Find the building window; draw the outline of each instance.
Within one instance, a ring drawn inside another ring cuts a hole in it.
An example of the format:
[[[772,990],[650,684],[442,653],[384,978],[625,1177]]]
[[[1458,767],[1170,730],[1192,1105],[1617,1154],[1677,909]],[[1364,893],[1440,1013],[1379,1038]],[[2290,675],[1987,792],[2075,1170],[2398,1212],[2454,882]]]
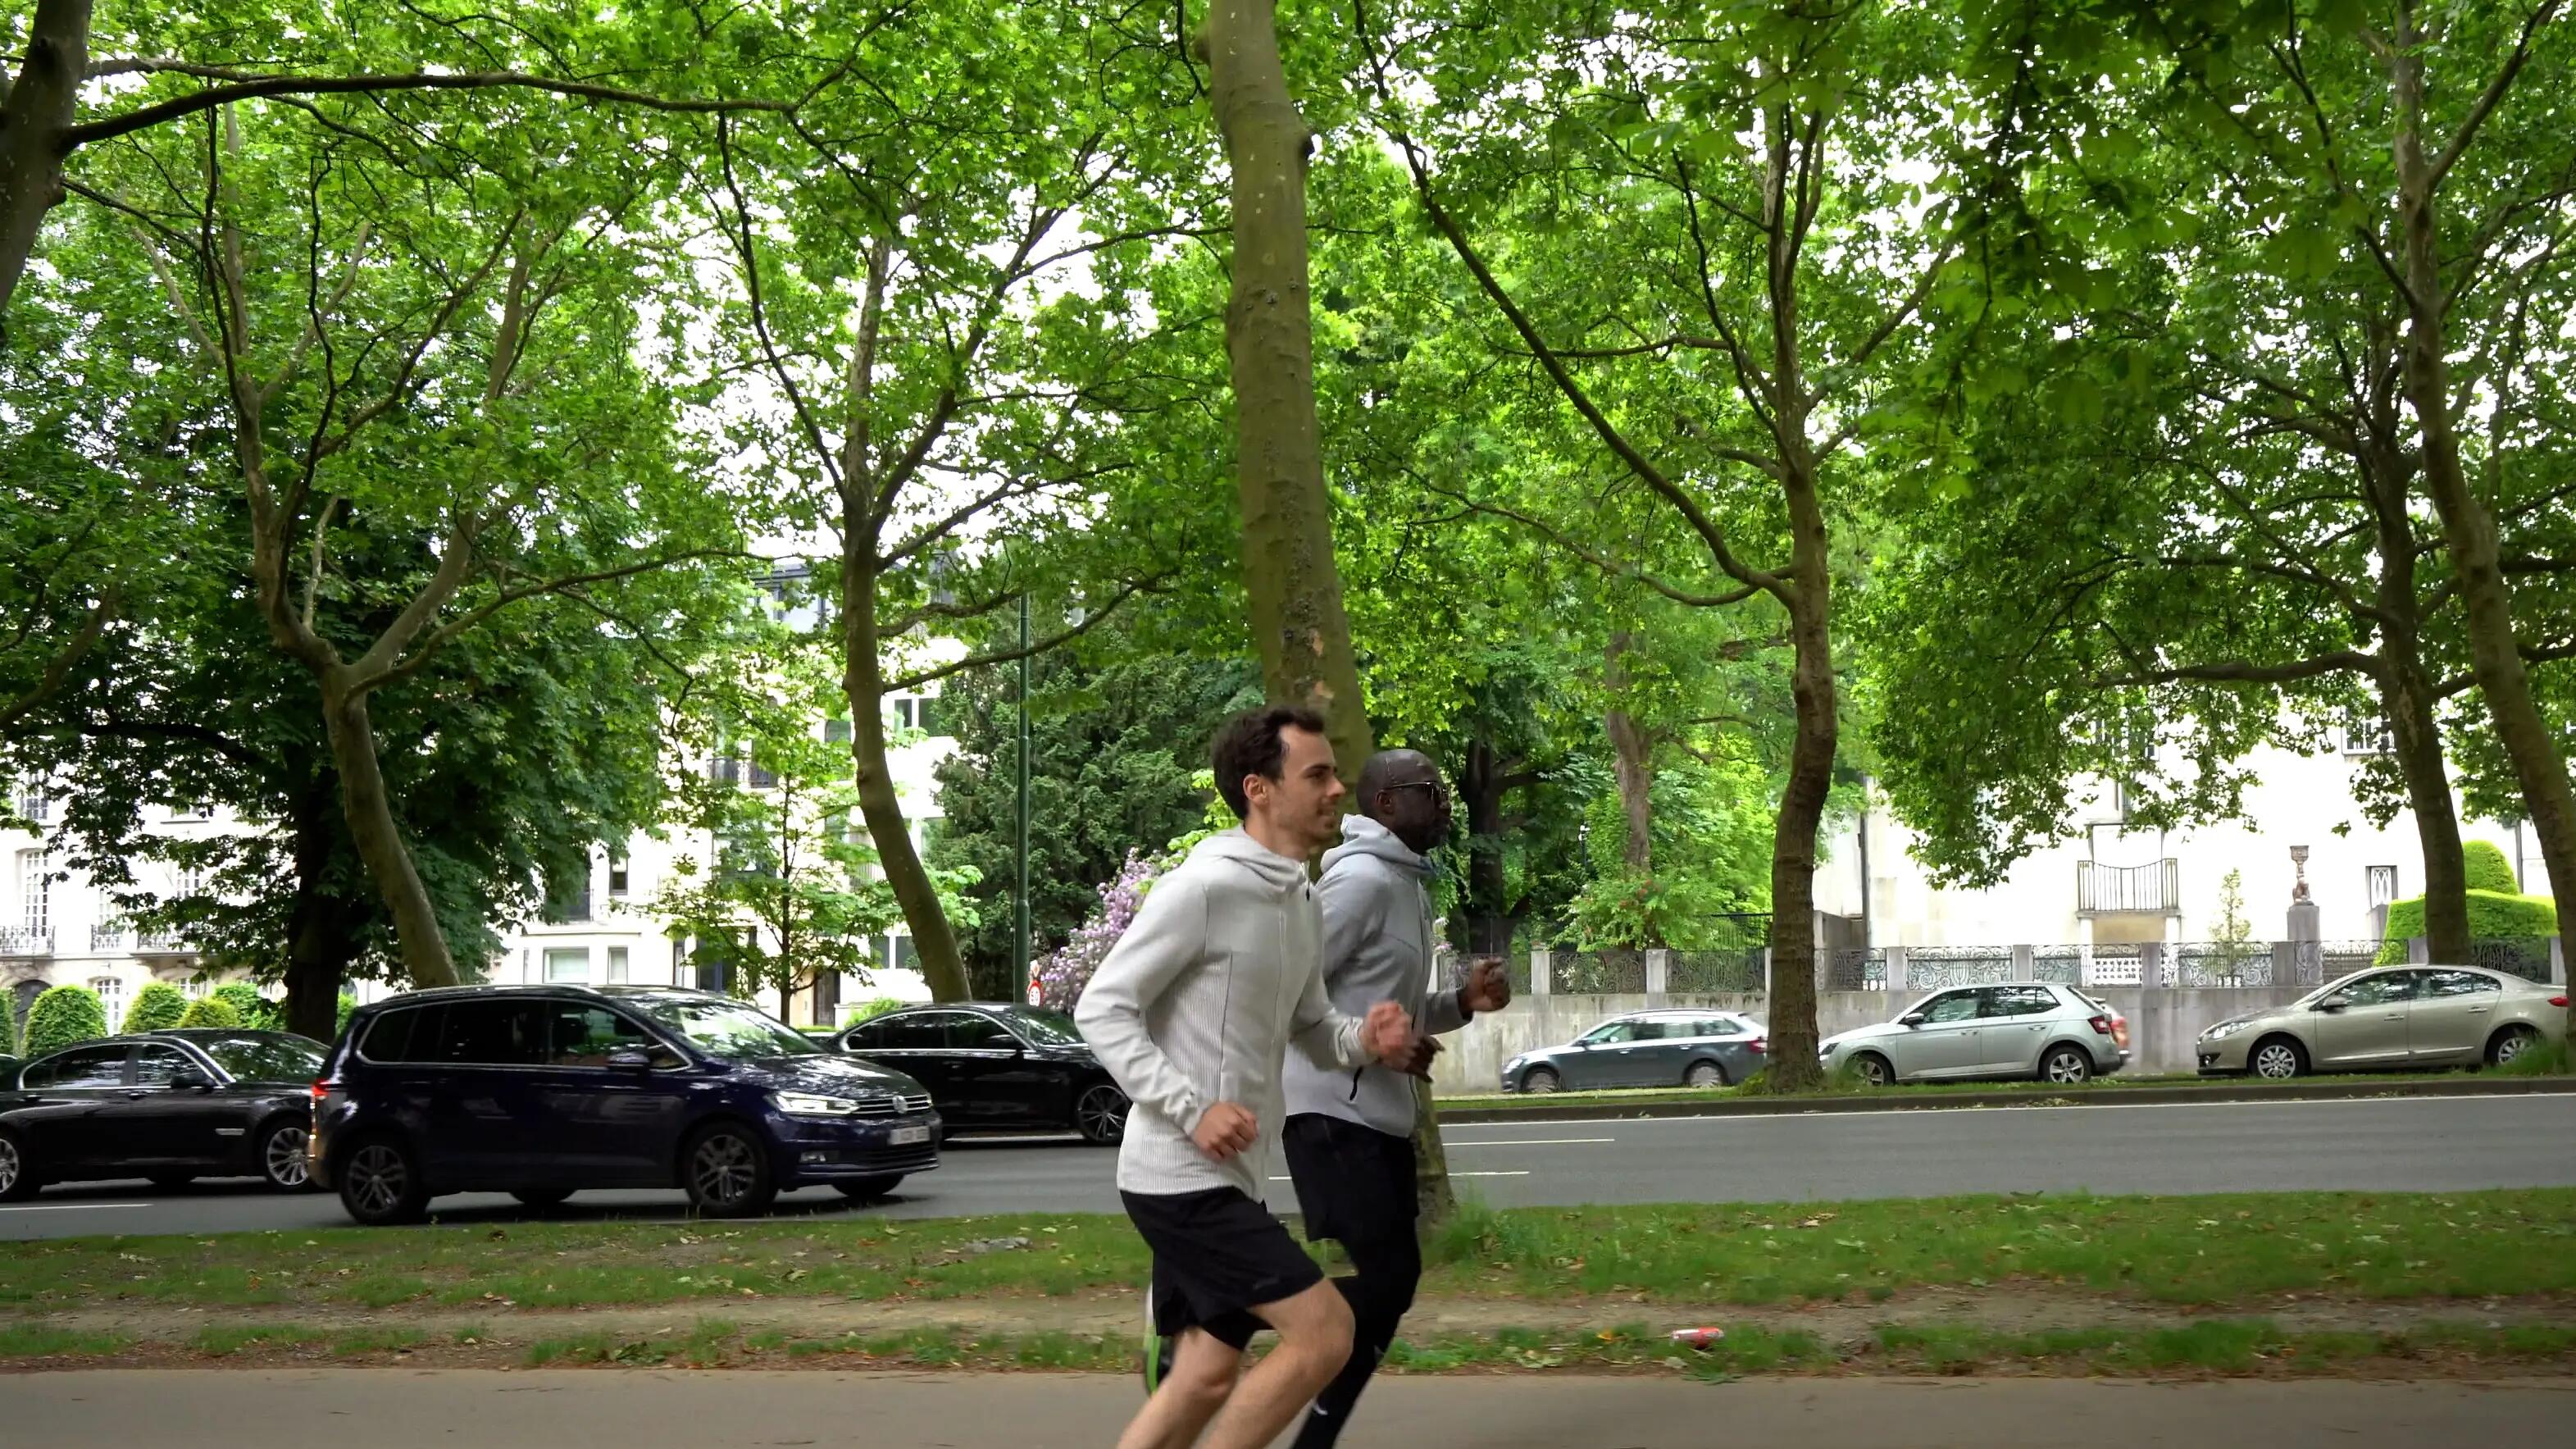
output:
[[[2343,728],[2345,753],[2351,755],[2372,755],[2393,753],[2393,730],[2384,718],[2359,713],[2348,716]]]
[[[591,898],[591,869],[586,859],[578,869],[562,879],[549,879],[547,898],[543,913],[544,923],[556,925],[590,921],[592,917]]]
[[[13,793],[15,813],[27,821],[41,823],[49,818],[51,801],[41,781],[31,779],[18,782]]]
[[[2398,867],[2394,865],[2375,865],[2366,868],[2366,885],[2368,904],[2374,908],[2391,904],[2397,899],[2398,883]]]
[[[852,740],[852,722],[847,719],[827,719],[825,726],[825,742],[831,744],[846,744]]]
[[[544,953],[545,978],[547,982],[586,983],[589,978],[589,950],[585,947],[549,948]]]
[[[30,933],[41,936],[49,932],[51,871],[48,853],[40,850],[20,851],[18,858],[23,927]]]
[[[90,979],[88,986],[100,999],[110,1032],[120,1031],[123,1018],[124,983],[121,977],[103,976]]]
[[[183,900],[207,894],[208,874],[204,866],[174,866],[172,875],[174,898]]]
[[[629,979],[629,952],[626,946],[609,946],[606,951],[606,983],[611,984],[626,984]]]
[[[608,893],[612,898],[625,898],[630,892],[630,877],[629,862],[621,855],[613,855],[609,858],[608,869],[609,874]]]
[[[686,961],[686,944],[684,939],[674,938],[671,944],[671,958],[668,984],[676,986],[683,984]]]

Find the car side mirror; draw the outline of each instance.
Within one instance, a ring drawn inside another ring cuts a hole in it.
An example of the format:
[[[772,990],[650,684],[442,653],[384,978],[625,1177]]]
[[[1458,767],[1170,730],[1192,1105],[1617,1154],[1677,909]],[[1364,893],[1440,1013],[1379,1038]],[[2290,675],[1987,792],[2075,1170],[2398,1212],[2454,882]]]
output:
[[[214,1083],[210,1077],[201,1070],[192,1066],[184,1066],[173,1072],[168,1085],[173,1090],[193,1090],[204,1091],[213,1089]]]
[[[1899,1019],[1900,1023],[1910,1028],[1921,1027],[1928,1019],[1927,1014],[1920,1012],[1912,1012],[1906,1014]]]
[[[629,1049],[612,1052],[607,1059],[607,1067],[612,1070],[632,1072],[644,1072],[652,1069],[653,1057],[646,1052]]]
[[[2329,1013],[2341,1012],[2347,1009],[2350,1004],[2346,998],[2339,996],[2326,998],[2314,1004],[2312,1010]]]

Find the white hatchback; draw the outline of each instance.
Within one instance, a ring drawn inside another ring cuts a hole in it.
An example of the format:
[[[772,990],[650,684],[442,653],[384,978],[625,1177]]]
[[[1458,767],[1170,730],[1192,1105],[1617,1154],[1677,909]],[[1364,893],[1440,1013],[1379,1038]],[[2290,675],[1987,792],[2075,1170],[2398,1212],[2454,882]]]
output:
[[[2070,1085],[2121,1070],[2130,1057],[2128,1023],[2115,1009],[2071,986],[2046,982],[1958,987],[1931,993],[1889,1022],[1836,1034],[1820,1044],[1820,1061],[1828,1072],[1849,1068],[1871,1086],[1914,1080],[2031,1077]]]

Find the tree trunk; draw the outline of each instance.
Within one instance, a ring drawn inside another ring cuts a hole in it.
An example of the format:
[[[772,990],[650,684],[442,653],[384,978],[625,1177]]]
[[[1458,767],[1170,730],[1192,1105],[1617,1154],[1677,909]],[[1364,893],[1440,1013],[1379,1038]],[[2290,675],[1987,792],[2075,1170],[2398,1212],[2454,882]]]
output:
[[[1614,753],[1614,770],[1625,827],[1623,862],[1630,873],[1643,878],[1652,869],[1651,822],[1651,789],[1654,773],[1650,744],[1629,713],[1615,704],[1607,712],[1605,725]],[[1604,688],[1613,700],[1622,699],[1628,680],[1623,660],[1632,643],[1631,635],[1625,629],[1612,634]]]
[[[1275,0],[1214,0],[1198,45],[1211,70],[1213,112],[1227,152],[1232,182],[1232,271],[1227,333],[1235,411],[1245,581],[1267,698],[1314,707],[1325,715],[1341,773],[1352,780],[1373,749],[1339,584],[1322,463],[1313,376],[1306,203],[1307,159],[1312,136],[1288,89],[1277,41]]]
[[[1515,929],[1509,912],[1507,864],[1504,852],[1504,805],[1512,783],[1507,765],[1483,739],[1471,739],[1457,778],[1459,801],[1466,815],[1469,832],[1469,859],[1465,897],[1468,920],[1467,950],[1476,954],[1501,954],[1511,950]]]
[[[333,665],[321,677],[325,723],[335,767],[340,777],[342,803],[354,844],[393,919],[401,966],[413,985],[420,988],[454,986],[459,979],[432,902],[395,819],[380,765],[365,693],[351,691],[346,667]]]
[[[1313,138],[1288,88],[1279,52],[1275,0],[1214,0],[1197,46],[1211,69],[1212,110],[1227,153],[1232,186],[1232,272],[1226,334],[1235,411],[1244,576],[1267,699],[1312,706],[1324,715],[1340,773],[1352,782],[1374,749],[1340,587],[1324,480],[1312,367],[1312,328],[1306,209],[1307,158]],[[1425,1221],[1439,1222],[1456,1206],[1428,1082],[1416,1084],[1415,1152],[1419,1198]]]
[[[936,1002],[964,1001],[971,996],[955,936],[940,903],[936,889],[912,841],[889,765],[883,717],[883,673],[878,651],[876,583],[876,529],[864,490],[855,488],[844,497],[842,579],[843,689],[850,711],[855,786],[863,819],[883,873],[914,941],[923,976]]]
[[[2395,147],[2409,320],[2404,357],[2405,391],[2421,432],[2423,476],[2437,511],[2467,617],[2472,671],[2525,798],[2526,812],[2538,836],[2553,895],[2576,878],[2576,803],[2563,756],[2534,699],[2513,623],[2510,586],[2503,572],[2496,519],[2467,478],[2451,413],[2443,282],[2437,258],[2437,183],[2422,149],[2424,65],[2410,15],[2390,55],[2398,121]],[[2564,955],[2576,962],[2576,913],[2561,911],[2558,924]]]
[[[86,73],[93,0],[38,0],[24,63],[14,85],[0,78],[0,314],[2,318],[27,265],[45,217],[63,197],[64,136],[75,120],[79,92]]]
[[[284,978],[284,1029],[327,1043],[337,1036],[337,1004],[348,968],[358,955],[360,919],[349,901],[325,888],[334,864],[336,841],[330,818],[339,794],[336,773],[319,773],[299,794],[291,816],[296,892],[290,915]]]
[[[1838,746],[1837,690],[1830,643],[1831,604],[1828,536],[1813,474],[1803,458],[1790,458],[1783,479],[1792,535],[1790,614],[1795,732],[1789,770],[1776,820],[1772,873],[1772,932],[1769,1001],[1771,1040],[1768,1071],[1775,1086],[1792,1091],[1819,1084],[1814,886],[1818,835]]]
[[[2378,524],[2380,569],[2376,590],[2381,638],[2377,684],[2382,711],[2391,729],[2396,760],[2416,822],[2424,866],[2425,929],[2432,960],[2466,961],[2469,941],[2463,849],[2436,713],[2435,687],[2422,660],[2414,530],[2411,521],[2409,472],[2400,460],[2384,455],[2373,460],[2366,479]]]

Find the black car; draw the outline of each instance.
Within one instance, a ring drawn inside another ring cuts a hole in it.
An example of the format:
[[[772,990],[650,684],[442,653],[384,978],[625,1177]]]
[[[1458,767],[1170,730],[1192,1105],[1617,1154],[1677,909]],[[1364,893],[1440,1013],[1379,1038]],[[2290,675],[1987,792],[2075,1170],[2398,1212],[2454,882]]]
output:
[[[141,1178],[174,1188],[200,1177],[258,1176],[280,1192],[308,1187],[307,1151],[312,1085],[327,1056],[322,1044],[290,1033],[226,1029],[167,1030],[88,1042],[35,1059],[19,1069],[16,1090],[0,1094],[0,1200],[28,1197],[48,1183]]]
[[[416,1220],[438,1194],[505,1190],[531,1206],[548,1207],[583,1189],[679,1187],[706,1216],[746,1216],[764,1211],[780,1190],[827,1184],[856,1199],[883,1196],[907,1176],[937,1167],[940,1120],[920,1082],[832,1052],[738,999],[677,988],[467,986],[412,993],[355,1012],[315,1087],[315,1175],[337,1189],[350,1216],[369,1225]]]
[[[0,1054],[0,1092],[15,1090],[17,1073],[24,1063],[22,1059],[14,1055]]]
[[[1064,1012],[1008,1004],[964,1003],[898,1009],[850,1027],[837,1039],[840,1050],[907,1073],[927,1086],[950,1130],[1072,1130],[1094,1144],[1115,1144],[1122,1138],[1130,1104]]]

